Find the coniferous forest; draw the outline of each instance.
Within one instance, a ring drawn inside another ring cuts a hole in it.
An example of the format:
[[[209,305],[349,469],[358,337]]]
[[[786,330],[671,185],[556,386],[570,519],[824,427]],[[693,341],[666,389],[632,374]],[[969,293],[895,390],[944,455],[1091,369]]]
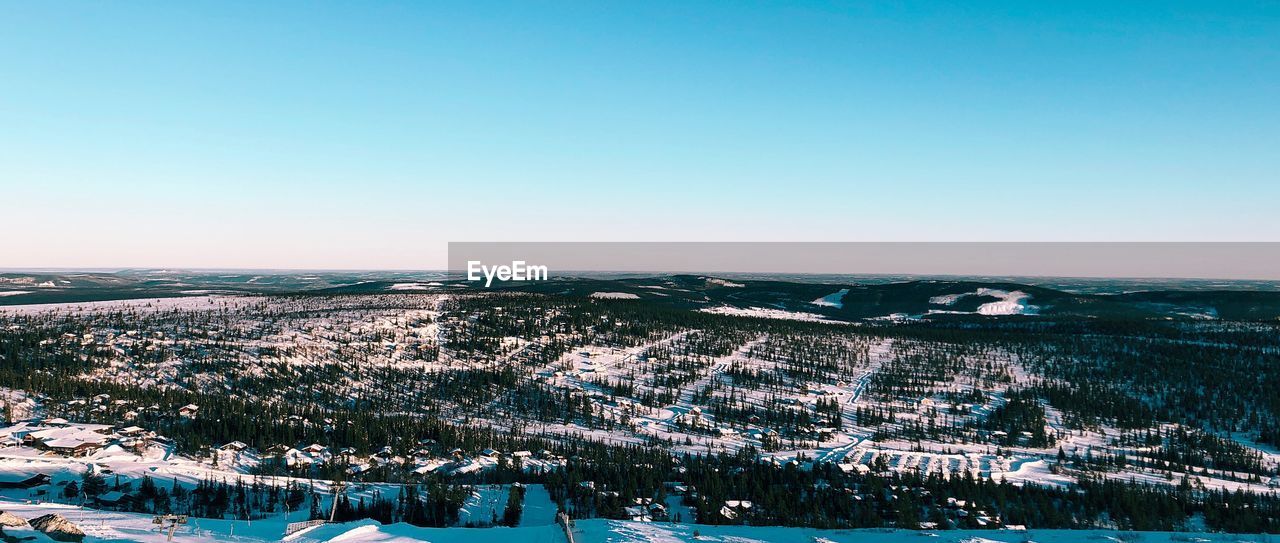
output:
[[[39,418],[145,429],[148,446],[166,447],[237,477],[211,476],[193,487],[159,477],[111,477],[91,473],[59,490],[67,503],[121,493],[108,507],[150,513],[248,519],[289,510],[305,518],[368,519],[430,526],[454,526],[471,485],[504,484],[505,504],[485,524],[519,525],[526,484],[544,485],[557,508],[573,518],[634,518],[637,504],[681,503],[683,513],[645,511],[669,521],[822,527],[993,528],[1002,526],[1279,532],[1280,325],[1274,321],[1029,315],[995,317],[961,314],[851,322],[732,315],[644,301],[518,292],[460,292],[445,294],[352,294],[207,297],[185,303],[140,302],[55,311],[0,313],[0,382],[8,425]],[[334,492],[335,484],[363,492]]]

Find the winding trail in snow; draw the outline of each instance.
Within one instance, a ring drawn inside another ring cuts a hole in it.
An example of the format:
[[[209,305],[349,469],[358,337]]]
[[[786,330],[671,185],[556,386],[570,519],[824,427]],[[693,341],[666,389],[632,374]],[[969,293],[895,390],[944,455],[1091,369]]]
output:
[[[871,432],[864,430],[859,430],[857,426],[856,405],[868,386],[871,379],[880,368],[885,358],[889,356],[892,345],[892,339],[886,339],[869,352],[867,371],[854,382],[851,393],[842,406],[842,423],[844,427],[852,429],[846,434],[852,439],[849,443],[831,448],[821,450],[814,458],[814,463],[836,463],[843,459],[855,448],[871,437]]]

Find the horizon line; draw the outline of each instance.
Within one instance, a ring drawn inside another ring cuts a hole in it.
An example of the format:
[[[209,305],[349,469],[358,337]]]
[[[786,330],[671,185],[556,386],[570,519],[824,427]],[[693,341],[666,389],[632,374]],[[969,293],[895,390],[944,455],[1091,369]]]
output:
[[[966,279],[1029,279],[1141,281],[1209,281],[1243,283],[1280,283],[1280,278],[1239,278],[1200,276],[1134,276],[1007,274],[903,272],[899,273],[869,272],[807,272],[785,271],[733,271],[661,270],[579,270],[556,271],[560,279],[572,279],[587,278],[591,275],[629,275],[647,277],[690,275],[714,276],[721,275],[744,276],[780,276],[901,278],[913,280],[945,278]],[[246,273],[280,275],[358,273],[426,273],[452,275],[464,274],[460,271],[444,269],[350,268],[241,268],[147,267],[54,267],[42,268],[0,267],[0,274],[27,273],[31,274],[64,272],[83,273],[117,274],[125,272],[184,272],[201,274],[208,273]]]

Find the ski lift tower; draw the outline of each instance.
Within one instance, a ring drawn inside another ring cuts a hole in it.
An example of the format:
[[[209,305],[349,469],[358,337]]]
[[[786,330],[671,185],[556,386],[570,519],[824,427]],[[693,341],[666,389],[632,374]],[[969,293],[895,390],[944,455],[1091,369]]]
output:
[[[159,525],[162,531],[168,528],[167,541],[172,542],[175,531],[178,526],[187,524],[189,518],[185,515],[158,515],[153,518],[153,524]]]
[[[330,516],[328,522],[332,524],[335,520],[337,507],[339,498],[344,492],[346,488],[345,482],[339,481],[333,481],[333,499]]]

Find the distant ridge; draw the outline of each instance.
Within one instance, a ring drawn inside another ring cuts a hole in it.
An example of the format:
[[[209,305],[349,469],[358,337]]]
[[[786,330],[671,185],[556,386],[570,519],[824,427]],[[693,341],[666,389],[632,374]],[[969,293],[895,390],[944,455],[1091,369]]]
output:
[[[668,275],[603,274],[597,277],[567,277],[538,282],[494,285],[495,290],[635,301],[693,310],[712,310],[721,307],[802,313],[840,322],[880,318],[935,319],[985,317],[1059,317],[1272,320],[1280,318],[1280,285],[1268,290],[1266,282],[1189,280],[1096,280],[1045,279],[1035,284],[1003,278],[930,278],[834,276],[797,276],[672,274]],[[318,272],[264,273],[163,270],[127,270],[116,272],[0,273],[0,306],[209,295],[276,295],[405,294],[466,291],[480,287],[440,272]]]

